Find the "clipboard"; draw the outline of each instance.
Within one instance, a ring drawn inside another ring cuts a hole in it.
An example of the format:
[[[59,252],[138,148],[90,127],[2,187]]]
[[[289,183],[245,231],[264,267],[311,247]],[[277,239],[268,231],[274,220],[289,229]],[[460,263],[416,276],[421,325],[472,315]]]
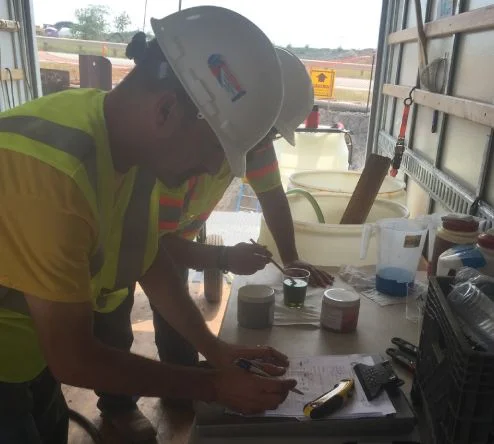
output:
[[[375,436],[404,435],[412,432],[418,423],[413,410],[402,391],[397,389],[395,396],[389,396],[397,413],[387,416],[339,419],[331,419],[331,417],[319,420],[291,418],[287,417],[247,417],[227,413],[224,407],[215,404],[195,403],[196,417],[194,434],[198,437],[251,437],[310,436],[314,437],[321,436]],[[375,362],[380,362],[384,359],[380,356],[372,356]]]

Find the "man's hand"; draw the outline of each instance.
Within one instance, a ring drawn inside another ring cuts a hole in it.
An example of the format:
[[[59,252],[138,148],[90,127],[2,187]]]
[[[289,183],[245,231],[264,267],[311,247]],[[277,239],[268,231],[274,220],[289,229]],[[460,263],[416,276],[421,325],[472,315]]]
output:
[[[217,401],[226,405],[231,408],[244,414],[253,414],[276,408],[284,401],[290,389],[296,386],[295,380],[270,379],[251,374],[235,365],[235,361],[239,358],[254,360],[261,364],[263,370],[275,377],[283,375],[288,365],[288,357],[276,350],[267,346],[250,347],[230,344],[218,340],[216,353],[212,356],[208,356],[209,361],[220,370],[215,381],[215,390]]]
[[[309,285],[316,287],[325,287],[333,285],[334,277],[324,271],[319,269],[312,265],[304,261],[300,260],[296,260],[289,263],[285,264],[285,268],[299,268],[304,269],[310,272],[310,276]]]
[[[218,339],[216,344],[215,351],[211,354],[207,356],[208,361],[216,368],[230,368],[235,367],[235,361],[240,358],[255,360],[260,363],[264,371],[274,376],[280,376],[284,374],[289,364],[287,356],[273,348],[268,346],[262,346],[252,347],[227,343]]]
[[[236,274],[243,275],[249,275],[263,269],[269,262],[269,258],[271,257],[271,253],[263,246],[246,243],[240,243],[232,247],[227,247],[226,257],[226,261],[229,270]]]
[[[253,414],[260,413],[266,410],[272,410],[277,408],[286,398],[290,389],[296,386],[296,380],[289,380],[273,379],[261,377],[251,374],[244,370],[235,368],[230,368],[219,372],[215,378],[214,383],[216,401],[234,410],[244,414]]]

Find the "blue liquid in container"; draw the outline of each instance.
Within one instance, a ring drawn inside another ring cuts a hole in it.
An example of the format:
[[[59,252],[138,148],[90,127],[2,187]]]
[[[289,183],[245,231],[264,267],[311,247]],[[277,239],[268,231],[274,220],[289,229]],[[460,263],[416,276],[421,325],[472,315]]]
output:
[[[407,288],[412,285],[413,285],[415,274],[408,270],[394,267],[391,267],[380,270],[376,277],[376,288],[378,291],[391,296],[402,297],[407,296]]]

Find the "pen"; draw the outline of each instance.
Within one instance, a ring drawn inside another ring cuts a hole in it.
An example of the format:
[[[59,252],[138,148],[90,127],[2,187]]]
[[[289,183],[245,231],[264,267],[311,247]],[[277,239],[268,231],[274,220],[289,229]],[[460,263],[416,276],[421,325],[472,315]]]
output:
[[[272,378],[273,376],[263,370],[258,365],[251,361],[243,358],[240,358],[235,361],[235,363],[237,366],[257,375],[269,378]],[[305,394],[299,390],[293,387],[289,390],[300,395]]]

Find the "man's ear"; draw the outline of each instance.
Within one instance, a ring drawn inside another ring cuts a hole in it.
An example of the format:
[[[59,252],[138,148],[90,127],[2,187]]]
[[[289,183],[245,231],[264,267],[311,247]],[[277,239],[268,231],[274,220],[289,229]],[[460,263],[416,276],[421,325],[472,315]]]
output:
[[[163,136],[168,136],[175,132],[177,128],[181,126],[181,122],[183,118],[184,114],[183,106],[181,104],[178,100],[176,93],[172,91],[163,91],[156,101],[156,107],[155,111],[156,117],[156,124]]]

